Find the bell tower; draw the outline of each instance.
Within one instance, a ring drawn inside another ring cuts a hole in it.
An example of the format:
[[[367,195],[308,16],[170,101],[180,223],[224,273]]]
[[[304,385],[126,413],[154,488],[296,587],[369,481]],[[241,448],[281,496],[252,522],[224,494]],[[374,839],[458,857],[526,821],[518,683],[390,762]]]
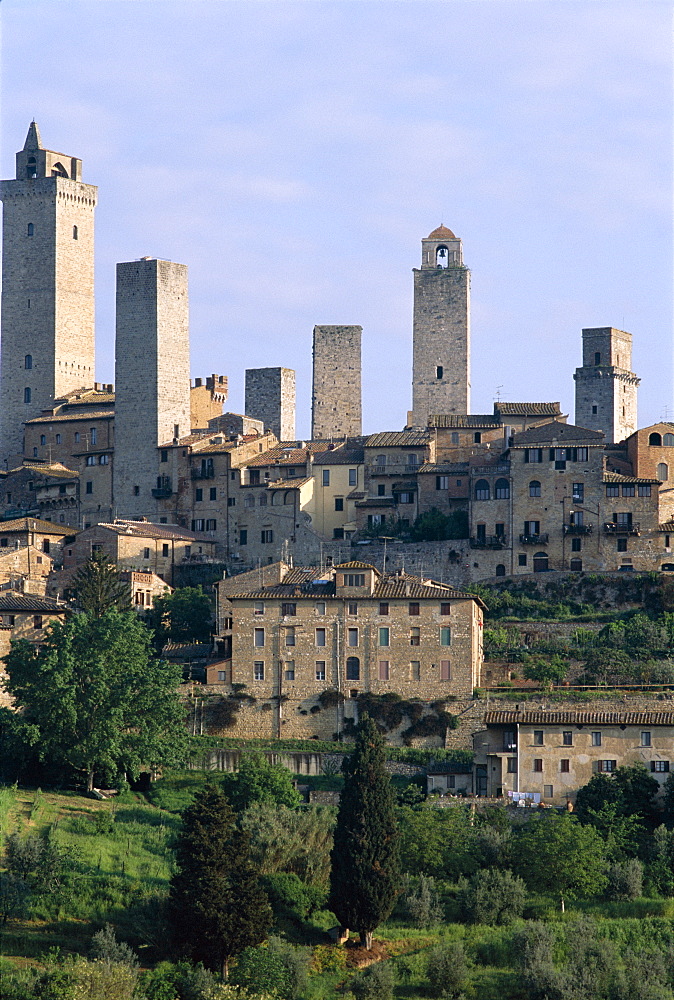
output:
[[[3,202],[3,242],[0,377],[0,460],[6,460],[10,466],[23,456],[23,423],[37,416],[57,398],[70,391],[94,385],[94,211],[97,199],[97,187],[82,183],[82,160],[43,148],[37,123],[31,122],[23,149],[16,154],[16,179],[0,181],[0,197]]]
[[[413,409],[409,423],[424,427],[430,414],[468,413],[470,404],[470,273],[463,263],[462,242],[450,229],[442,225],[422,241],[422,256],[421,269],[414,269],[413,367]]]

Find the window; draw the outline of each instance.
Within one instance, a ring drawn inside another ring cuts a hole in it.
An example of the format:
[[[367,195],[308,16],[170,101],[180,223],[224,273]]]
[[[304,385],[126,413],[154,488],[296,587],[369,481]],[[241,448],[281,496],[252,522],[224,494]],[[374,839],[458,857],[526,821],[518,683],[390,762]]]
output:
[[[285,680],[290,681],[295,681],[295,666],[294,661],[287,661],[286,665],[285,674]]]
[[[248,530],[243,528],[239,530],[239,545],[247,545],[247,538]]]
[[[261,544],[268,544],[273,542],[273,529],[265,529],[261,531]]]
[[[620,493],[620,489],[618,485],[606,485],[606,494],[607,498],[614,497],[618,497]]]
[[[254,630],[254,647],[264,647],[265,643],[265,632],[264,628],[255,627]]]
[[[450,681],[450,660],[441,660],[440,665],[440,681]]]
[[[73,231],[72,235],[74,240],[78,240],[78,228],[75,224],[73,227]]]
[[[326,614],[326,602],[318,602],[315,606],[315,610],[316,614],[321,616]]]
[[[33,620],[33,627],[36,629],[41,629],[43,626],[43,615],[34,615]]]
[[[162,556],[165,557],[169,557],[170,551],[170,547],[168,543],[163,543],[162,546]]]
[[[59,494],[62,495],[66,494],[66,486],[64,485],[59,485]]]
[[[517,757],[508,757],[507,760],[507,773],[517,773]]]
[[[475,432],[474,435],[474,443],[481,443],[481,432]]]
[[[255,601],[254,604],[253,611],[255,616],[260,616],[264,615],[265,611],[265,606],[264,601]]]
[[[213,501],[217,500],[217,488],[212,486],[209,490],[209,498],[212,502]]]
[[[420,681],[420,661],[410,661],[409,668],[409,677],[410,681]]]
[[[164,449],[163,448],[160,452],[160,462],[164,463],[168,462],[168,450]]]
[[[226,682],[227,676],[227,672],[225,671],[218,671],[218,682]]]
[[[622,497],[635,497],[635,485],[622,485]]]
[[[281,614],[284,616],[296,616],[296,603],[292,602],[283,602],[281,606]]]
[[[105,454],[99,456],[99,465],[105,465],[109,464],[109,456]]]
[[[560,759],[560,771],[563,773],[569,773],[570,769],[570,759]]]
[[[326,677],[326,661],[315,661],[315,679],[319,681],[325,681]]]
[[[264,681],[265,668],[263,661],[255,661],[254,664],[253,677],[255,681]]]
[[[573,483],[572,490],[572,501],[578,503],[582,503],[584,499],[584,483]]]
[[[458,445],[460,441],[460,437],[458,432],[452,432],[451,435],[451,441],[452,445]]]
[[[398,504],[410,504],[414,503],[415,496],[413,492],[409,491],[399,492],[397,499]]]
[[[651,747],[651,731],[642,731],[641,734],[640,745],[643,747]]]
[[[389,606],[388,602],[380,602],[379,607],[379,615],[385,616],[389,615]]]
[[[543,462],[543,449],[539,448],[531,448],[525,449],[524,456],[524,463],[539,464]]]
[[[571,548],[572,552],[580,552],[582,549],[582,538],[571,538]]]
[[[440,628],[440,646],[451,646],[451,631],[450,627],[446,626]]]
[[[502,478],[496,479],[495,488],[495,499],[509,499],[510,495],[510,486],[508,480]]]
[[[638,485],[638,497],[651,497],[651,484],[647,485]]]
[[[150,558],[150,549],[149,547],[145,547],[143,551],[144,553],[144,559],[146,559],[146,560]]]
[[[91,429],[90,427],[90,442],[92,445],[96,445],[97,441],[97,431],[96,427],[92,427]]]
[[[490,489],[488,481],[480,478],[475,485],[475,500],[490,500]]]
[[[617,541],[617,552],[626,552],[628,548],[628,538],[618,538]]]
[[[420,646],[420,628],[410,628],[410,646]]]
[[[227,502],[228,507],[234,507],[236,504],[236,498],[234,497],[228,497]]]
[[[574,449],[575,453],[573,460],[579,462],[588,462],[588,447],[578,447],[580,448]]]
[[[674,434],[670,433],[666,433],[663,437],[663,446],[670,447],[674,446]]]
[[[85,488],[85,493],[90,495],[93,494],[93,482],[91,481],[86,481]]]
[[[451,612],[451,602],[444,602],[440,604],[440,616],[449,616]]]
[[[664,482],[668,481],[668,465],[665,463],[658,463],[656,473],[658,480]]]
[[[365,587],[365,574],[344,574],[344,587]]]
[[[543,759],[539,758],[535,758],[533,761],[533,772],[543,773]]]
[[[519,554],[518,557],[518,565],[521,566],[526,566],[527,564],[527,555],[525,554]]]
[[[380,627],[378,631],[378,643],[380,647],[388,647],[390,644],[390,629],[387,627]]]
[[[592,414],[595,415],[598,413],[598,408],[596,404],[594,405],[592,405]]]
[[[357,486],[357,469],[348,469],[348,480],[349,486]]]
[[[389,660],[380,660],[378,665],[379,667],[379,680],[385,681],[389,680]]]
[[[358,616],[358,602],[348,602],[348,616]]]
[[[540,535],[540,521],[529,520],[524,522],[524,534],[528,536],[536,535]]]
[[[31,370],[33,366],[33,362],[32,355],[29,354],[25,356],[24,362],[24,366],[26,370]]]
[[[449,476],[443,476],[436,476],[436,490],[449,490]]]
[[[32,223],[28,223],[27,226],[27,236],[32,237],[34,234],[34,224]],[[29,175],[32,177],[37,176],[35,175],[37,174],[33,173]]]
[[[346,680],[360,680],[360,660],[356,657],[349,657],[346,661]]]
[[[662,442],[661,435],[655,432],[650,434],[649,439],[649,446],[661,446]]]
[[[24,390],[24,403],[29,404],[31,401],[31,390],[28,386]]]
[[[340,497],[336,497],[334,501],[334,507],[335,511],[340,512],[344,510],[344,499]]]
[[[198,487],[195,491],[195,502],[201,502],[203,499],[203,489]]]
[[[330,469],[322,469],[322,484],[324,487],[330,485]]]
[[[570,561],[570,567],[569,567],[572,572],[582,572],[582,559],[578,558],[572,558]]]
[[[285,646],[295,646],[296,642],[295,631],[295,626],[290,626],[285,629]]]
[[[89,466],[94,466],[96,463],[96,457],[93,455],[88,455],[86,458],[86,465]]]
[[[591,733],[591,746],[602,746],[602,733],[599,731],[595,731]]]
[[[573,746],[573,731],[563,731],[562,736],[562,746]]]
[[[669,760],[652,760],[651,763],[651,772],[660,773],[665,773],[669,772]]]
[[[420,616],[420,604],[417,602],[410,602],[408,606],[408,612],[410,616]]]
[[[616,771],[617,767],[617,760],[600,760],[596,762],[596,770],[600,773],[612,773]]]
[[[538,730],[533,731],[533,742],[535,746],[544,746],[544,731]]]
[[[356,647],[359,643],[359,632],[358,628],[348,628],[347,633],[347,645],[351,647]]]
[[[544,785],[543,797],[549,799],[553,797],[553,785]]]
[[[74,443],[79,443],[80,441],[80,434],[79,432],[75,432],[74,437]]]
[[[326,647],[326,628],[316,628],[315,643],[317,647]]]
[[[440,381],[443,377],[443,366],[436,366],[436,378]]]
[[[377,487],[377,495],[380,496],[384,496],[385,494],[385,484],[378,484]],[[381,522],[376,522],[379,523]]]
[[[541,497],[541,485],[540,481],[534,480],[529,483],[529,493],[530,497]]]

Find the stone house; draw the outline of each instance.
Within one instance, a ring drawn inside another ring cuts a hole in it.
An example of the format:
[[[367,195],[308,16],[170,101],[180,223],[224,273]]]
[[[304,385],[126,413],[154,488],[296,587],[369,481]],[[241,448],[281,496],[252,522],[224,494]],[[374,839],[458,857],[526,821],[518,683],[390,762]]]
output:
[[[618,767],[642,764],[661,785],[666,781],[674,754],[674,712],[645,711],[487,711],[483,729],[474,734],[476,793],[490,796],[519,797],[523,792],[551,805],[562,806],[575,800],[576,792],[597,773],[613,773]]]
[[[346,443],[313,455],[312,467],[314,482],[314,501],[312,517],[313,528],[324,538],[336,540],[349,539],[355,534],[357,527],[356,502],[364,498],[365,482],[364,449],[360,447],[351,447]]]
[[[0,496],[2,500],[0,506],[4,519],[10,520],[29,515],[73,528],[80,528],[79,478],[77,471],[55,462],[51,464],[43,463],[26,463],[0,476]]]
[[[50,561],[58,563],[62,562],[64,542],[74,539],[75,532],[70,528],[36,518],[25,517],[9,521],[0,522],[0,552],[6,549],[32,548],[50,557]],[[40,571],[39,575],[46,575]]]
[[[11,701],[5,689],[3,680],[6,675],[3,658],[9,653],[11,641],[18,639],[24,639],[29,642],[37,644],[44,640],[47,628],[53,621],[63,621],[70,612],[69,608],[59,602],[42,596],[9,590],[0,592],[0,665],[0,693],[0,706],[11,706]]]
[[[326,569],[289,569],[281,583],[219,596],[219,618],[224,619],[224,605],[231,607],[232,683],[243,685],[247,696],[260,706],[257,724],[273,735],[301,732],[308,736],[325,734],[327,713],[331,733],[340,727],[340,719],[356,717],[358,694],[395,692],[405,698],[433,702],[471,695],[480,682],[482,662],[482,603],[478,598],[432,581],[401,575],[383,576],[371,564],[353,561]],[[324,711],[327,707],[340,710],[336,714]],[[264,714],[263,703],[273,710]]]

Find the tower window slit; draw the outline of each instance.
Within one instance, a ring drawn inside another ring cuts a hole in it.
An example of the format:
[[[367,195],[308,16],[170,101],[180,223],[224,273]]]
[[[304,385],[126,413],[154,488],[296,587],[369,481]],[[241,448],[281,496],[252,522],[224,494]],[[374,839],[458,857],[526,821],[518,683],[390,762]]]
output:
[[[436,366],[436,378],[438,379],[442,379],[443,377],[443,366]]]

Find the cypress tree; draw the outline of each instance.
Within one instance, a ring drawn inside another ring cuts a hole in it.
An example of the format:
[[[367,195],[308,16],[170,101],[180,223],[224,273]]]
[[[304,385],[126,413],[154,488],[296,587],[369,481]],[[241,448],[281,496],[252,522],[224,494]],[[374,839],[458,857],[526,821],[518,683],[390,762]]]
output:
[[[99,617],[114,608],[120,611],[130,610],[131,604],[130,587],[121,580],[117,567],[105,552],[96,550],[82,567],[76,573],[73,582],[77,597],[76,597],[79,608],[95,617]]]
[[[358,727],[354,752],[344,758],[345,785],[341,797],[331,857],[331,908],[343,926],[356,929],[365,948],[371,949],[374,929],[388,917],[394,905],[400,880],[399,839],[395,810],[395,798],[385,766],[384,741],[374,722],[366,714]]]
[[[229,960],[236,954],[265,940],[272,921],[271,909],[249,857],[249,835],[237,827],[235,815],[224,794],[212,785],[199,791],[183,816],[183,826],[176,845],[177,872],[170,882],[170,915],[175,945],[194,960],[220,973],[223,979],[227,979]]]

